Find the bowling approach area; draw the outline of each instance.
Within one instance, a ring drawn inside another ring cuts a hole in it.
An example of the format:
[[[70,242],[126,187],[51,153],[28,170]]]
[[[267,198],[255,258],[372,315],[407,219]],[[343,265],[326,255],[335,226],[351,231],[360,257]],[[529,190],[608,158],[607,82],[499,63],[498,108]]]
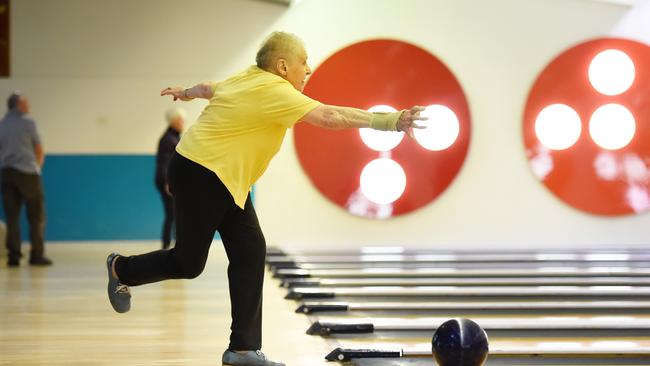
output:
[[[489,346],[488,365],[650,365],[650,253],[642,250],[565,250],[482,252],[376,247],[334,251],[269,249],[267,258],[268,268],[286,291],[285,299],[295,303],[295,312],[304,315],[311,325],[305,330],[308,336],[323,338],[330,345],[330,352],[323,357],[333,362],[349,362],[354,365],[434,365],[431,342],[441,366],[479,366],[484,359],[480,357],[482,329],[487,333]],[[481,328],[472,328],[466,324],[478,324]]]

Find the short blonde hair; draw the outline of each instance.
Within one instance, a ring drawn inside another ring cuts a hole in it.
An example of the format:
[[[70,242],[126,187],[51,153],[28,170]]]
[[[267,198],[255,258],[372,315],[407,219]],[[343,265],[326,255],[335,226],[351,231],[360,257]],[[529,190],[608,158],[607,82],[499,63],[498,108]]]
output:
[[[168,109],[166,113],[165,112],[165,117],[168,124],[170,124],[178,118],[184,118],[186,114],[185,110],[181,109],[183,108],[174,107],[169,109]]]
[[[291,33],[279,31],[272,32],[262,44],[256,55],[256,63],[259,68],[268,69],[273,63],[273,62],[279,58],[285,57],[289,54],[295,52],[297,45],[304,47],[303,41],[297,36]]]

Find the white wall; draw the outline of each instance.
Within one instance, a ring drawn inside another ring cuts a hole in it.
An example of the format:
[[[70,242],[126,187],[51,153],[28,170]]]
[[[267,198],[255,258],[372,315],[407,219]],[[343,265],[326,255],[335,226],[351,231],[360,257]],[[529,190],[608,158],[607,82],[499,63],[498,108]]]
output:
[[[114,0],[13,0],[12,29],[13,78],[0,82],[0,96],[17,87],[31,97],[34,112],[49,153],[152,153],[162,126],[162,113],[172,102],[156,96],[160,89],[171,84],[189,85],[207,79],[220,79],[252,63],[257,46],[269,31],[281,29],[298,33],[307,43],[312,67],[317,67],[327,56],[351,43],[373,38],[393,38],[416,44],[440,58],[455,74],[464,88],[472,112],[472,140],[465,165],[452,185],[437,201],[414,213],[386,221],[373,221],[351,216],[325,199],[312,187],[296,159],[291,132],[257,189],[257,211],[270,244],[310,247],[335,247],[378,244],[453,247],[493,247],[640,246],[647,243],[650,235],[649,214],[620,218],[602,218],[579,212],[556,199],[531,175],[523,150],[521,121],[527,94],[539,71],[564,49],[591,38],[603,36],[626,15],[629,6],[583,0],[305,0],[290,7],[245,0]],[[198,115],[203,103],[188,104],[191,118]]]
[[[0,82],[0,95],[6,95],[13,89],[19,89],[31,99],[34,118],[38,121],[48,153],[153,153],[160,133],[165,129],[164,111],[172,105],[171,99],[159,97],[160,90],[169,85],[192,85],[202,81],[221,78],[251,63],[249,54],[248,62],[235,64],[245,46],[259,44],[274,20],[286,10],[284,6],[247,0],[197,0],[187,1],[165,0],[15,0],[11,2],[12,21],[11,28],[12,79]],[[203,105],[199,102],[186,105],[190,119],[197,118]]]

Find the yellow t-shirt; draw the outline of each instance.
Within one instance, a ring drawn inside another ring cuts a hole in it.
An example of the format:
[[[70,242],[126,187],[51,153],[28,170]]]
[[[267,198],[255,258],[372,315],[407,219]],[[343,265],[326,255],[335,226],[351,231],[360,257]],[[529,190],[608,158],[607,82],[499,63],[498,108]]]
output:
[[[278,76],[252,65],[244,71],[224,81],[212,85],[213,96],[194,125],[183,135],[176,149],[179,154],[207,168],[215,173],[228,189],[237,205],[243,209],[250,188],[265,171],[271,159],[279,150],[287,129],[291,127],[306,114],[321,104],[306,96],[294,88],[289,82]]]

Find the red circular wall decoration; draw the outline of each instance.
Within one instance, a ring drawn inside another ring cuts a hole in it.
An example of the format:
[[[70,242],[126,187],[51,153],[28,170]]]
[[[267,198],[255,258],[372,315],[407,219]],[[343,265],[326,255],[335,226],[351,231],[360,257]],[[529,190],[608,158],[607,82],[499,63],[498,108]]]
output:
[[[337,52],[323,62],[312,74],[304,90],[305,94],[326,104],[348,106],[368,110],[374,107],[382,108],[407,109],[414,105],[431,106],[427,111],[433,117],[427,122],[429,139],[421,133],[418,140],[385,135],[377,136],[381,139],[387,136],[392,141],[386,151],[377,151],[363,141],[357,129],[327,130],[304,123],[297,124],[294,129],[295,146],[300,163],[315,187],[328,199],[352,214],[372,218],[386,218],[411,212],[431,202],[448,187],[461,168],[467,153],[470,135],[470,115],[467,101],[460,85],[449,69],[437,58],[419,47],[397,40],[372,40],[354,44]],[[390,132],[379,132],[379,134],[397,134]],[[435,141],[444,137],[447,141]],[[362,181],[371,184],[362,186]]]
[[[575,208],[589,213],[612,216],[646,212],[650,207],[650,46],[638,42],[624,39],[604,38],[582,43],[562,53],[543,70],[530,91],[523,118],[523,137],[528,159],[533,172],[544,185],[561,200]]]

